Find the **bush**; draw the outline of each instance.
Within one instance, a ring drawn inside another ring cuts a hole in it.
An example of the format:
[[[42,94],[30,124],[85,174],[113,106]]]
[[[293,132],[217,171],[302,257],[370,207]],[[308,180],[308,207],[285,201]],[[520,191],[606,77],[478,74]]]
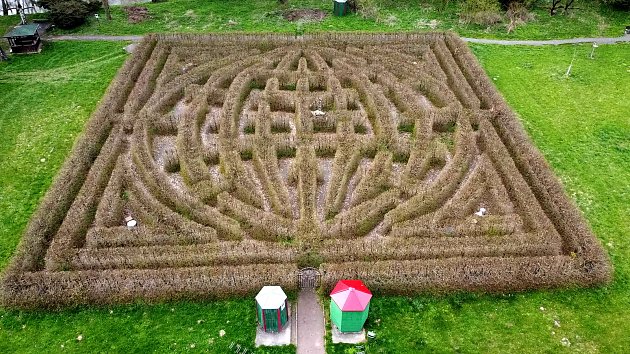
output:
[[[502,18],[500,11],[501,6],[498,0],[465,0],[461,5],[461,10],[460,17],[463,21],[482,25],[489,26],[500,22]]]
[[[377,5],[377,0],[349,0],[348,4],[350,11],[355,12],[364,18],[375,19],[378,15],[379,9]]]
[[[84,23],[89,16],[99,10],[101,6],[101,2],[98,0],[90,0],[86,1],[78,0],[37,0],[37,5],[46,9],[49,10],[49,19],[58,27],[64,29],[69,29],[77,27]]]
[[[519,2],[511,2],[508,7],[506,15],[509,20],[508,28],[508,32],[513,31],[516,27],[534,19],[534,14],[530,13],[524,4]]]

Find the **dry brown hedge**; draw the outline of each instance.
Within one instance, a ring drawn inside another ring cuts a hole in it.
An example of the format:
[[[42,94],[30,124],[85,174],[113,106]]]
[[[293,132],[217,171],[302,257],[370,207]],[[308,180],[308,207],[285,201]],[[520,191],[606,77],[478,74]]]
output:
[[[321,261],[322,286],[329,290],[339,278],[361,278],[375,291],[410,294],[422,291],[509,291],[566,286],[588,286],[608,282],[612,271],[605,252],[516,118],[463,41],[450,33],[360,34],[330,34],[297,36],[270,34],[148,35],[117,75],[30,223],[0,285],[0,299],[5,306],[25,308],[117,303],[143,300],[200,299],[253,294],[263,285],[276,284],[294,290],[297,268],[305,259]],[[489,210],[486,216],[474,215],[481,206]],[[134,227],[125,226],[129,216],[139,223]]]

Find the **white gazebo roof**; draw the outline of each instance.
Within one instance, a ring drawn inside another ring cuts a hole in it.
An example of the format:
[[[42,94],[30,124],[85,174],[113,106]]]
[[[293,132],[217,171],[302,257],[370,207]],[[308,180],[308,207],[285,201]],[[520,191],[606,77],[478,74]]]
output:
[[[276,309],[280,308],[287,298],[286,294],[284,292],[280,286],[264,286],[260,291],[255,298],[257,302],[262,309]]]

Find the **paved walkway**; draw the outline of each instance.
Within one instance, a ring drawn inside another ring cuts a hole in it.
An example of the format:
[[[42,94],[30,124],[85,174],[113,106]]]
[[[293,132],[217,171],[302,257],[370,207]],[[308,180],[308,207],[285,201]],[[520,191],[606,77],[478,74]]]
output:
[[[42,37],[46,40],[57,41],[69,40],[80,41],[138,41],[142,40],[143,36],[141,35],[128,35],[124,36],[104,35],[57,35],[53,36],[48,36]]]
[[[622,42],[630,42],[630,35],[626,35],[619,37],[580,38],[550,40],[508,40],[486,39],[461,37],[466,42],[486,44],[509,45],[525,45],[530,46],[553,45],[585,43],[612,44]],[[140,35],[114,36],[108,35],[61,35],[57,36],[48,36],[44,39],[55,41],[60,40],[77,40],[92,41],[96,40],[111,41],[139,41],[144,37]]]
[[[584,38],[561,39],[557,40],[506,40],[484,39],[470,38],[462,37],[462,40],[473,43],[491,44],[506,45],[527,45],[531,46],[554,45],[584,43],[613,44],[620,42],[630,42],[630,35],[625,35],[621,37],[616,37]]]
[[[313,289],[302,289],[298,295],[297,328],[297,354],[325,354],[325,345],[324,341],[325,331],[324,317],[323,310],[317,295]]]

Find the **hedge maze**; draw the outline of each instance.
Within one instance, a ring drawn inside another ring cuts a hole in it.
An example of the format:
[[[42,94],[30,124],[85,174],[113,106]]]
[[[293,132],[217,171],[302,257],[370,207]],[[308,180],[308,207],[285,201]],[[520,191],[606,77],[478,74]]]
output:
[[[386,293],[466,290],[507,291],[564,286],[587,286],[608,281],[612,272],[605,253],[537,150],[462,40],[449,33],[392,35],[322,35],[298,37],[271,35],[152,35],[145,38],[117,76],[28,227],[2,282],[2,303],[12,307],[45,307],[183,298],[221,297],[256,292],[262,285],[275,284],[294,290],[297,270],[304,266],[320,267],[323,288],[330,288],[340,278],[361,278],[372,289]],[[126,217],[137,219],[137,227],[126,227]]]

